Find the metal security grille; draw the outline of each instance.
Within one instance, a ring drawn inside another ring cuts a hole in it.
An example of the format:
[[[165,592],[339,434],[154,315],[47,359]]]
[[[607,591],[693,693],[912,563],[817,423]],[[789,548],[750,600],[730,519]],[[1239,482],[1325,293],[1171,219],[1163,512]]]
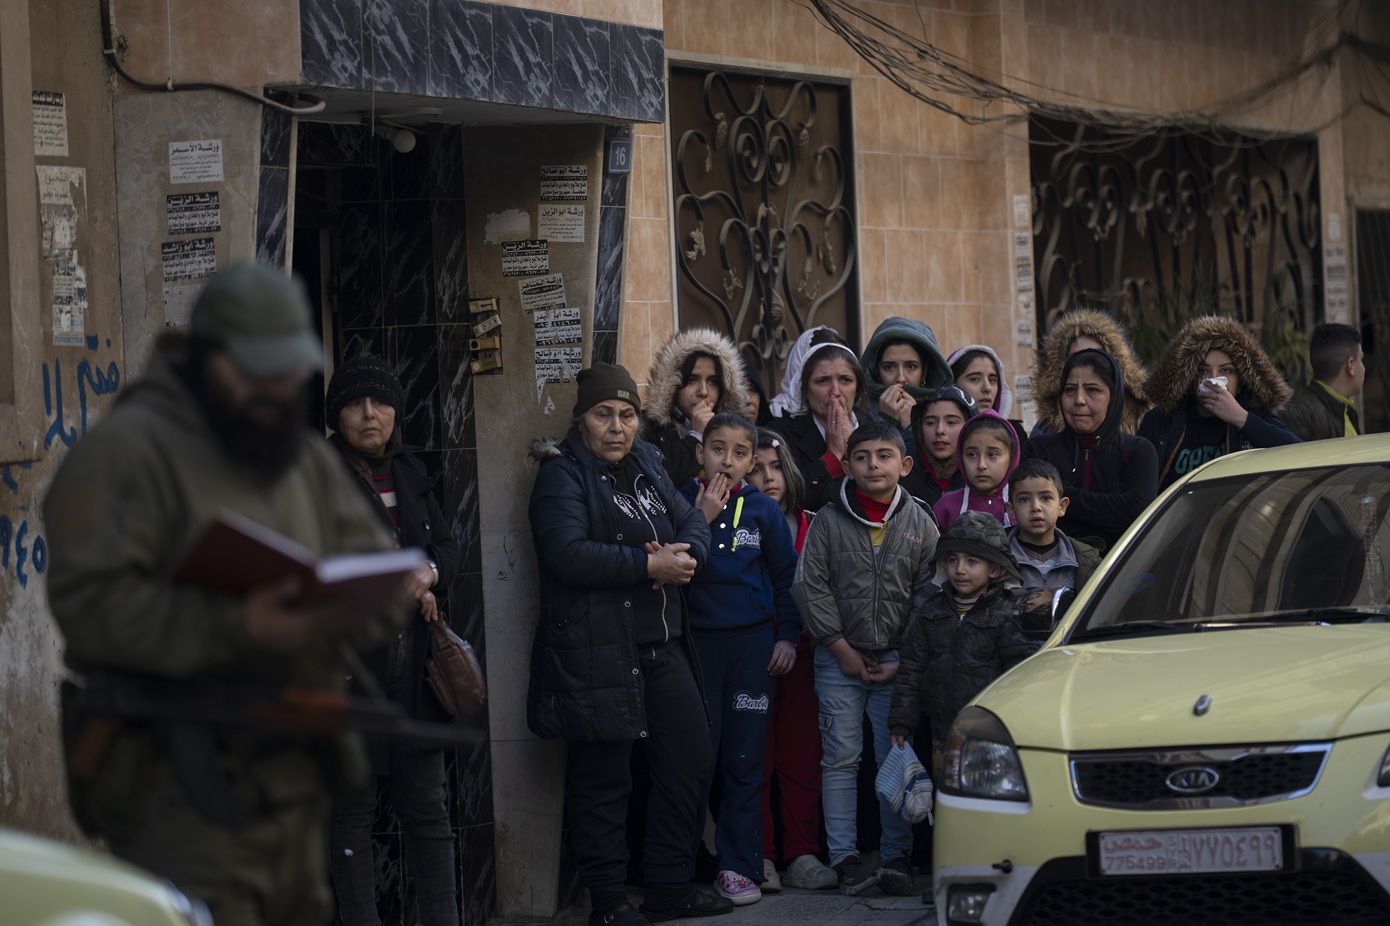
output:
[[[791,342],[809,326],[831,324],[853,344],[858,344],[857,242],[848,86],[803,78],[672,64],[670,84],[671,130],[679,320],[682,329],[701,324],[728,333],[758,372],[770,394],[775,393]]]
[[[1357,210],[1356,264],[1357,268],[1357,305],[1362,316],[1372,327],[1376,355],[1373,372],[1379,379],[1381,396],[1390,396],[1390,340],[1390,211]],[[1390,425],[1383,402],[1379,407],[1367,401],[1363,431],[1383,431]]]
[[[1323,308],[1317,147],[1312,138],[1260,142],[1233,134],[1227,146],[1180,132],[1136,139],[1108,135],[1094,127],[1034,118],[1030,128],[1038,326],[1042,332],[1061,311],[1084,306],[1106,309],[1131,325],[1141,354],[1156,357],[1179,326],[1193,315],[1219,311],[1252,325],[1309,331],[1322,319]]]

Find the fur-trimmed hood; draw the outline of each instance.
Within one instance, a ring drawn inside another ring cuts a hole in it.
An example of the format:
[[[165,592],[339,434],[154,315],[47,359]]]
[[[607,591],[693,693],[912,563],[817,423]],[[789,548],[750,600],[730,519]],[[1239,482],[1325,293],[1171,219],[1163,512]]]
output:
[[[1150,404],[1145,387],[1148,376],[1147,370],[1133,350],[1125,333],[1111,316],[1102,311],[1083,309],[1068,312],[1054,322],[1034,363],[1031,380],[1038,422],[1050,432],[1058,433],[1065,427],[1057,398],[1061,390],[1061,373],[1067,359],[1069,346],[1078,338],[1084,336],[1097,340],[1118,364],[1123,376],[1126,397],[1125,412],[1121,427],[1125,433],[1135,434]]]
[[[562,444],[565,438],[557,437],[536,438],[529,444],[528,457],[535,462],[539,463],[549,459],[557,458],[564,455]]]
[[[1276,412],[1292,398],[1292,390],[1252,333],[1237,321],[1225,316],[1209,315],[1191,319],[1178,333],[1145,382],[1145,392],[1154,404],[1170,414],[1194,395],[1202,362],[1209,351],[1219,349],[1230,355],[1239,379],[1239,387],[1236,398],[1246,407],[1257,407]]]
[[[678,426],[683,431],[687,423],[677,420],[673,405],[675,395],[682,386],[681,368],[692,354],[703,353],[717,358],[721,383],[720,397],[715,406],[715,413],[730,412],[748,416],[749,412],[742,383],[743,365],[737,349],[727,336],[705,327],[696,327],[677,332],[659,350],[648,375],[648,380],[643,392],[643,416],[662,426]]]

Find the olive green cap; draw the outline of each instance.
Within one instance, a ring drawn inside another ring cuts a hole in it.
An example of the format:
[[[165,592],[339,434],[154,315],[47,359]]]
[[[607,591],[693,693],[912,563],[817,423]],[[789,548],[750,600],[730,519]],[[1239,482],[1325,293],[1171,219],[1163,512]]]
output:
[[[254,378],[272,378],[288,375],[301,370],[321,370],[323,366],[322,346],[313,326],[308,298],[301,280],[263,264],[247,262],[231,266],[213,276],[198,295],[192,310],[190,328],[195,337],[221,344],[244,374]]]

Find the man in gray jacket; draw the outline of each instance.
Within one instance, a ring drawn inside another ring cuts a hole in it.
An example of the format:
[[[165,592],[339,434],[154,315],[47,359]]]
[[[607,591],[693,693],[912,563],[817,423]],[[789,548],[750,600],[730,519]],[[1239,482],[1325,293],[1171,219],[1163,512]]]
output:
[[[910,862],[912,839],[910,824],[882,804],[882,866],[876,871],[860,861],[856,844],[857,774],[863,744],[862,717],[868,710],[878,762],[885,760],[889,744],[888,715],[898,663],[898,643],[912,611],[926,601],[934,571],[933,558],[939,533],[930,511],[898,485],[913,465],[897,426],[877,418],[860,425],[849,437],[844,465],[850,475],[833,486],[832,499],[820,510],[807,535],[792,592],[815,643],[815,683],[822,719],[823,774],[822,795],[831,860],[843,893],[857,895],[876,883],[889,894],[910,895],[913,890]]]

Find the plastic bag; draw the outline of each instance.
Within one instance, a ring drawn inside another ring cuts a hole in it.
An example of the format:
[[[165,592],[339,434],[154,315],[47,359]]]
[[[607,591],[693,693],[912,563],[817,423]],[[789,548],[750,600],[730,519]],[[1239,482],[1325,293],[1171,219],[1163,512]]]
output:
[[[911,747],[904,742],[903,747],[890,746],[888,755],[880,766],[875,782],[876,795],[902,818],[913,824],[932,819],[933,793],[934,789],[931,777]]]

